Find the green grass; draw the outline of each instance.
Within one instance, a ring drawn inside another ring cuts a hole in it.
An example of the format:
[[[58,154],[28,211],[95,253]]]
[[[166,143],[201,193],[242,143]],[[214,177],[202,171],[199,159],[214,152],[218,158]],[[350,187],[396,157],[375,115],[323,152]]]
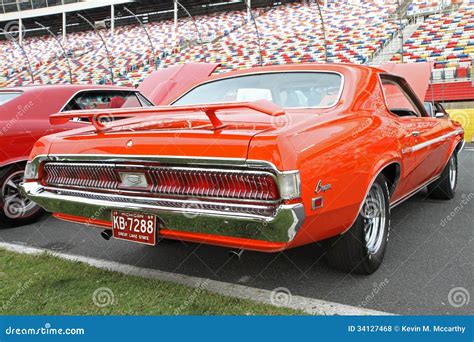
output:
[[[205,284],[198,288],[191,288],[167,282],[142,278],[99,269],[77,262],[66,261],[46,254],[35,256],[19,254],[0,250],[0,315],[191,315],[292,315],[303,314],[303,312],[215,294],[205,290]],[[102,307],[95,304],[93,299],[94,291],[105,287],[113,293],[113,302],[110,296],[96,296],[98,305],[108,304]]]

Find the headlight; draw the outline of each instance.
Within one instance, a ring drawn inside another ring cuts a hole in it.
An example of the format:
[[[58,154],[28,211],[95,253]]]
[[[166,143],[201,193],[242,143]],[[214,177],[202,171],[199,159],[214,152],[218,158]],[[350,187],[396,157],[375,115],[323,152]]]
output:
[[[299,171],[290,171],[288,172],[284,172],[278,175],[278,181],[281,198],[286,199],[293,199],[301,197],[301,184]]]
[[[26,163],[26,167],[24,173],[24,179],[27,180],[37,179],[38,177],[38,168],[36,164],[31,162]]]

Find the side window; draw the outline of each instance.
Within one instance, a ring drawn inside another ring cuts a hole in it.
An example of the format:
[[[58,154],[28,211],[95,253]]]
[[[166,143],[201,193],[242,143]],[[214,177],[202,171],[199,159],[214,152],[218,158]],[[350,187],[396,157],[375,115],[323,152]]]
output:
[[[77,94],[67,103],[62,111],[80,110],[107,109],[125,108],[142,107],[142,104],[137,96],[138,95],[134,92],[103,90],[93,90],[89,91],[84,91]]]
[[[386,100],[389,111],[398,116],[415,116],[419,117],[422,116],[419,110],[410,97],[402,88],[398,83],[392,80],[382,78],[382,85]]]

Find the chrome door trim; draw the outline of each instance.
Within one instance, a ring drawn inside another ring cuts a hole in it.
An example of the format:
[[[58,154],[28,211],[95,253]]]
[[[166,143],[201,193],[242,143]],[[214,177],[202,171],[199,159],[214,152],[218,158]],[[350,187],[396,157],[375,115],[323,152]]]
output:
[[[463,132],[462,130],[457,130],[450,132],[424,142],[419,144],[417,144],[408,149],[411,152],[415,152],[422,149],[437,143],[445,140],[452,136],[458,135],[459,134]]]
[[[441,177],[441,173],[421,185],[408,193],[396,201],[390,203],[390,209],[392,209],[404,202],[420,191],[420,190],[439,179]]]

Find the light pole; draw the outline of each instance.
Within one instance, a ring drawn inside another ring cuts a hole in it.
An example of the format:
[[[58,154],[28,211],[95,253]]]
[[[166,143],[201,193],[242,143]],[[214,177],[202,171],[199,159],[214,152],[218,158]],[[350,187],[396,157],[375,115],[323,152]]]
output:
[[[105,39],[103,37],[97,29],[90,21],[80,14],[77,14],[77,16],[84,20],[87,23],[91,26],[97,35],[98,35],[102,42],[106,51],[107,56],[108,58],[109,70],[112,84],[115,84],[114,80],[113,69],[112,59],[108,49],[107,46]]]
[[[151,37],[148,32],[145,26],[138,16],[135,15],[131,10],[124,6],[124,10],[131,14],[137,21],[140,25],[144,31],[147,37],[150,44],[151,49],[154,62],[155,70],[157,69],[156,56],[154,46]]]
[[[63,52],[63,57],[66,59],[68,66],[69,75],[70,83],[73,84],[73,80],[72,73],[71,65],[68,54],[67,53],[59,38],[47,27],[38,22],[34,22],[37,23],[35,24],[46,30],[56,41],[61,48]]]
[[[327,39],[324,21],[320,4],[319,5],[319,0],[316,0],[316,2],[318,9],[319,15],[320,17],[323,34],[324,43],[325,57],[325,62],[328,63],[328,54],[327,43]]]
[[[28,56],[22,45],[23,44],[18,43],[12,35],[7,31],[4,31],[6,30],[0,28],[1,31],[7,38],[8,39],[13,42],[18,46],[27,62],[27,66],[31,79],[33,85],[35,82],[34,75],[32,69],[31,64],[29,60]]]
[[[404,39],[402,23],[402,14],[400,6],[401,6],[400,0],[397,1],[398,6],[398,10],[399,26],[400,31],[401,47],[401,62],[403,65],[404,61]]]
[[[247,12],[251,19],[255,28],[257,39],[258,46],[259,50],[259,65],[262,66],[263,66],[263,56],[262,51],[260,34],[259,32],[257,23],[254,15],[250,6],[248,2],[246,2]]]
[[[188,16],[192,21],[194,25],[198,35],[199,43],[201,44],[203,43],[201,33],[198,27],[194,18],[186,8],[185,6],[181,4],[178,0],[175,0],[175,3],[185,11]]]

